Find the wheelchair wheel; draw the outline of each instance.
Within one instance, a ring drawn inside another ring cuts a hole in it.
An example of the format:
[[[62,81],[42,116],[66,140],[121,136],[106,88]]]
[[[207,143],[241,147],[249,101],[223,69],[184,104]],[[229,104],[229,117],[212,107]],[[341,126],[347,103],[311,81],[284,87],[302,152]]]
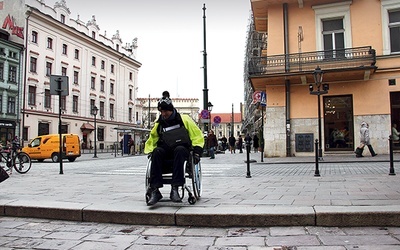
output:
[[[197,200],[199,200],[202,194],[202,177],[201,166],[200,161],[198,164],[194,164],[193,162],[192,175],[192,183],[194,195]]]
[[[145,180],[145,188],[146,192],[145,193],[145,199],[147,204],[150,199],[151,194],[150,193],[150,179],[151,173],[150,175],[151,171],[151,159],[149,159],[147,165]]]

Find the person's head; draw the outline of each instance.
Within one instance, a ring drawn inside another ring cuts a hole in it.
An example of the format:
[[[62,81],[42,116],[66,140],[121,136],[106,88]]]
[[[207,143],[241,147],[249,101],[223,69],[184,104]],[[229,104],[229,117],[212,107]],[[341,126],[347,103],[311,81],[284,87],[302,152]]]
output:
[[[361,127],[365,127],[368,128],[369,127],[368,122],[367,124],[364,120],[361,124]]]
[[[395,122],[393,125],[394,128],[397,128],[397,124]]]
[[[213,130],[209,130],[209,134],[211,135],[214,134]]]
[[[162,98],[158,101],[158,109],[161,113],[161,116],[165,119],[169,118],[172,114],[174,110],[174,107],[170,98],[170,95],[168,91],[164,91],[162,94]]]

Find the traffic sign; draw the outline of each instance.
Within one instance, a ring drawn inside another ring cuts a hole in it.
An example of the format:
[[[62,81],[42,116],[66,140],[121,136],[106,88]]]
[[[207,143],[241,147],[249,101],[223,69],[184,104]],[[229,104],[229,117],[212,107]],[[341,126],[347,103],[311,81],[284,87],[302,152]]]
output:
[[[214,122],[214,123],[218,124],[221,123],[221,117],[219,116],[215,116],[213,120]]]
[[[207,110],[202,110],[201,113],[201,118],[204,119],[209,119],[209,111]]]

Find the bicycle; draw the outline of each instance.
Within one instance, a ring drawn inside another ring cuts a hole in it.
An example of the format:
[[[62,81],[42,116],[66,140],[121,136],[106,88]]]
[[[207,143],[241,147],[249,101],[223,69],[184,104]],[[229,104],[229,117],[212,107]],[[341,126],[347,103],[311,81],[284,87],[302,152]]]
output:
[[[12,143],[11,147],[8,147],[0,149],[0,167],[2,167],[11,174],[12,172],[12,168],[14,168],[18,173],[23,174],[27,173],[30,170],[32,162],[30,157],[27,153],[20,151],[21,149],[20,144],[17,139],[12,142]],[[4,160],[6,162],[5,166],[1,164]]]

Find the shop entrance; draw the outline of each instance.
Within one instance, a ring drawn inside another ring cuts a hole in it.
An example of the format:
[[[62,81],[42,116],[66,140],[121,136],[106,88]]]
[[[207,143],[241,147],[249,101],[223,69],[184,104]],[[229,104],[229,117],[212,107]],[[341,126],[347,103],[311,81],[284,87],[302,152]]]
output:
[[[325,151],[354,151],[354,139],[353,108],[352,95],[345,95],[343,96],[324,96],[323,100],[324,106],[324,131]]]

